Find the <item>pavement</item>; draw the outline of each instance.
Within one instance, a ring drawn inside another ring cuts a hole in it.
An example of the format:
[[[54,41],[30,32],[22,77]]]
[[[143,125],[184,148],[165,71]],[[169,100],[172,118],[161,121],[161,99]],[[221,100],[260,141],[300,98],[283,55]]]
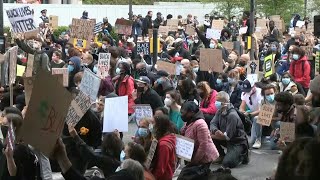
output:
[[[238,179],[239,180],[264,180],[269,177],[275,172],[280,154],[278,151],[272,150],[267,150],[266,143],[267,145],[266,139],[262,144],[262,148],[258,150],[250,150],[250,160],[249,164],[245,165],[241,165],[238,167],[231,170],[232,171],[232,175]],[[137,129],[137,127],[135,123],[129,123],[129,131],[128,133],[124,133],[124,137],[123,139],[124,143],[127,143],[131,141],[131,138],[134,134]],[[60,173],[54,173],[53,175],[53,179],[56,180],[63,180],[63,178]],[[212,165],[210,170],[215,170],[219,168],[221,166],[217,165]],[[177,176],[172,179],[177,179]]]

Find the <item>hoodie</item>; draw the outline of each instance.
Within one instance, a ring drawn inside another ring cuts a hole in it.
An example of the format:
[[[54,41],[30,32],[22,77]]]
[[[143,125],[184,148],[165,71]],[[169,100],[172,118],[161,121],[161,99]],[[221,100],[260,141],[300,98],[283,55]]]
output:
[[[74,78],[75,74],[79,72],[81,69],[81,59],[79,57],[75,56],[73,57],[71,57],[70,60],[74,65],[74,69],[73,71],[69,73],[69,88],[76,87],[75,83],[74,82]]]
[[[158,143],[156,153],[154,157],[154,166],[152,170],[152,173],[156,179],[167,180],[172,180],[175,169],[176,161],[176,154],[175,150],[176,144],[176,138],[174,134],[168,134],[161,138]]]
[[[305,88],[309,88],[310,82],[311,76],[310,78],[310,73],[311,69],[310,64],[308,61],[308,57],[306,56],[304,56],[299,59],[300,60],[294,61],[294,60],[291,62],[289,71],[290,73],[293,77],[295,82],[299,83]]]
[[[186,124],[181,130],[181,135],[194,140],[194,148],[193,155],[191,160],[191,164],[195,164],[196,165],[209,163],[215,160],[219,157],[219,154],[212,140],[208,126],[204,119],[203,113],[200,111],[193,116],[191,123]]]

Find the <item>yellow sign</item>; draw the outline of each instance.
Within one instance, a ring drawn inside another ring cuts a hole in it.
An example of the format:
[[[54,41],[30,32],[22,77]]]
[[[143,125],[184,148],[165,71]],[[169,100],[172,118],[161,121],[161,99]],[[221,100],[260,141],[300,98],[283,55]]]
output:
[[[18,77],[22,77],[25,71],[25,69],[26,67],[21,65],[17,65],[17,71],[16,76]]]
[[[271,55],[265,57],[264,62],[264,73],[265,73],[264,77],[268,77],[272,75],[274,72],[274,62],[275,54],[271,54]]]
[[[73,41],[73,43],[74,47],[80,49],[81,50],[86,48],[87,42],[86,40],[80,39],[76,39],[76,37]]]

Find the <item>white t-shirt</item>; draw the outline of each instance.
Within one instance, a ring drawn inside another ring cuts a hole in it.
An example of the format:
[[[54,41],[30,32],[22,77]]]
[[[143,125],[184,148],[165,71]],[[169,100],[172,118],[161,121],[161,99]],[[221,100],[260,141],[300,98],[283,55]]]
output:
[[[261,102],[262,98],[263,100],[263,96],[261,94],[261,90],[260,88],[256,88],[256,92],[255,93],[251,95],[251,100],[252,104],[250,104],[250,93],[246,93],[242,92],[241,96],[241,100],[244,100],[251,111],[252,112],[259,110],[259,109]]]

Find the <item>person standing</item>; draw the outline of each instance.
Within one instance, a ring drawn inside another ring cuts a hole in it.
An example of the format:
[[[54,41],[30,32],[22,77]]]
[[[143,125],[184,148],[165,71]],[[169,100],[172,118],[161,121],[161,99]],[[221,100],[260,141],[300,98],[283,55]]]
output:
[[[49,19],[46,14],[47,14],[47,9],[43,9],[42,11],[41,9],[41,17],[40,18],[43,22],[44,23],[49,23]]]
[[[161,12],[159,12],[157,13],[157,17],[153,22],[154,26],[152,27],[156,28],[159,28],[161,24],[162,26],[163,24],[163,20]]]
[[[148,11],[148,13],[146,17],[144,18],[143,23],[142,35],[143,37],[147,36],[148,32],[148,29],[152,29],[152,17],[153,13],[152,11]]]

